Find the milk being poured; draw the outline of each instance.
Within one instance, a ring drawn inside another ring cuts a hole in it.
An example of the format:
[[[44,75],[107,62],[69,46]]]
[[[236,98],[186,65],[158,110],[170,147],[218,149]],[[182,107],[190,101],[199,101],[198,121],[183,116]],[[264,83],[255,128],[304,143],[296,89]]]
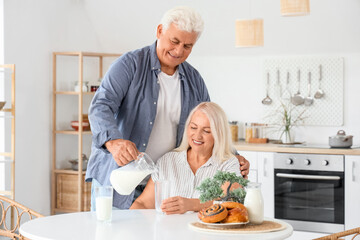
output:
[[[156,171],[156,167],[150,157],[144,153],[141,153],[137,160],[133,161],[126,165],[122,167],[112,171],[110,177],[110,181],[113,187],[119,194],[123,195],[127,195],[131,194],[138,184],[148,175],[155,171]]]

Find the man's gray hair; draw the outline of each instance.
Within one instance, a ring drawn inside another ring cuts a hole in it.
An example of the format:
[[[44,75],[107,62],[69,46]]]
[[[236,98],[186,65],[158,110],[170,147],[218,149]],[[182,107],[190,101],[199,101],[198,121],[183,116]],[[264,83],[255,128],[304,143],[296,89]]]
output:
[[[165,31],[170,27],[171,23],[172,23],[176,24],[179,29],[183,31],[191,32],[195,32],[200,36],[204,28],[204,22],[200,14],[195,10],[189,7],[185,6],[179,6],[169,10],[166,12],[161,20],[160,24],[162,24],[163,28],[164,32]]]

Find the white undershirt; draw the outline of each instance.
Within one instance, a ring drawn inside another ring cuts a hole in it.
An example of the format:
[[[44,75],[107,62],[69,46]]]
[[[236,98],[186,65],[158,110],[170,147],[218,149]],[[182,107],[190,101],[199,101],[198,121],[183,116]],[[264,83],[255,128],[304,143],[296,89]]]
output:
[[[170,151],[174,149],[176,146],[177,129],[179,122],[181,110],[181,101],[180,82],[178,70],[171,76],[170,76],[161,71],[158,76],[160,87],[157,104],[157,112],[152,131],[150,135],[149,141],[145,152],[156,162],[161,156]]]

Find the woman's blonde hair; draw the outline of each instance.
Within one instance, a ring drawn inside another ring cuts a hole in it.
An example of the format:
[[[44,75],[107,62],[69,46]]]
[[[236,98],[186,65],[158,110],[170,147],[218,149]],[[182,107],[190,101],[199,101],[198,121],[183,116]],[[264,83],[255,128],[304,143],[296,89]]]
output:
[[[208,117],[210,124],[211,131],[214,138],[214,144],[213,148],[212,155],[217,161],[221,162],[225,161],[234,156],[232,152],[233,147],[232,143],[230,130],[227,117],[225,113],[221,107],[217,104],[212,102],[202,102],[193,109],[190,113],[186,121],[184,132],[181,143],[179,147],[174,150],[177,151],[183,151],[189,149],[190,147],[187,136],[188,128],[192,117],[196,111],[201,111]]]

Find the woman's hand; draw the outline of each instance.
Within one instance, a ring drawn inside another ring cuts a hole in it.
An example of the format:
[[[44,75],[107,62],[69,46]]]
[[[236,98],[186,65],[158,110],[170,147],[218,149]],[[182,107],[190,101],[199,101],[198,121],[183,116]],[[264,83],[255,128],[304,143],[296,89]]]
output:
[[[163,201],[161,205],[161,210],[164,212],[168,215],[173,214],[182,214],[188,211],[192,211],[193,201],[198,199],[191,199],[178,196],[175,197],[171,197],[164,200]]]

